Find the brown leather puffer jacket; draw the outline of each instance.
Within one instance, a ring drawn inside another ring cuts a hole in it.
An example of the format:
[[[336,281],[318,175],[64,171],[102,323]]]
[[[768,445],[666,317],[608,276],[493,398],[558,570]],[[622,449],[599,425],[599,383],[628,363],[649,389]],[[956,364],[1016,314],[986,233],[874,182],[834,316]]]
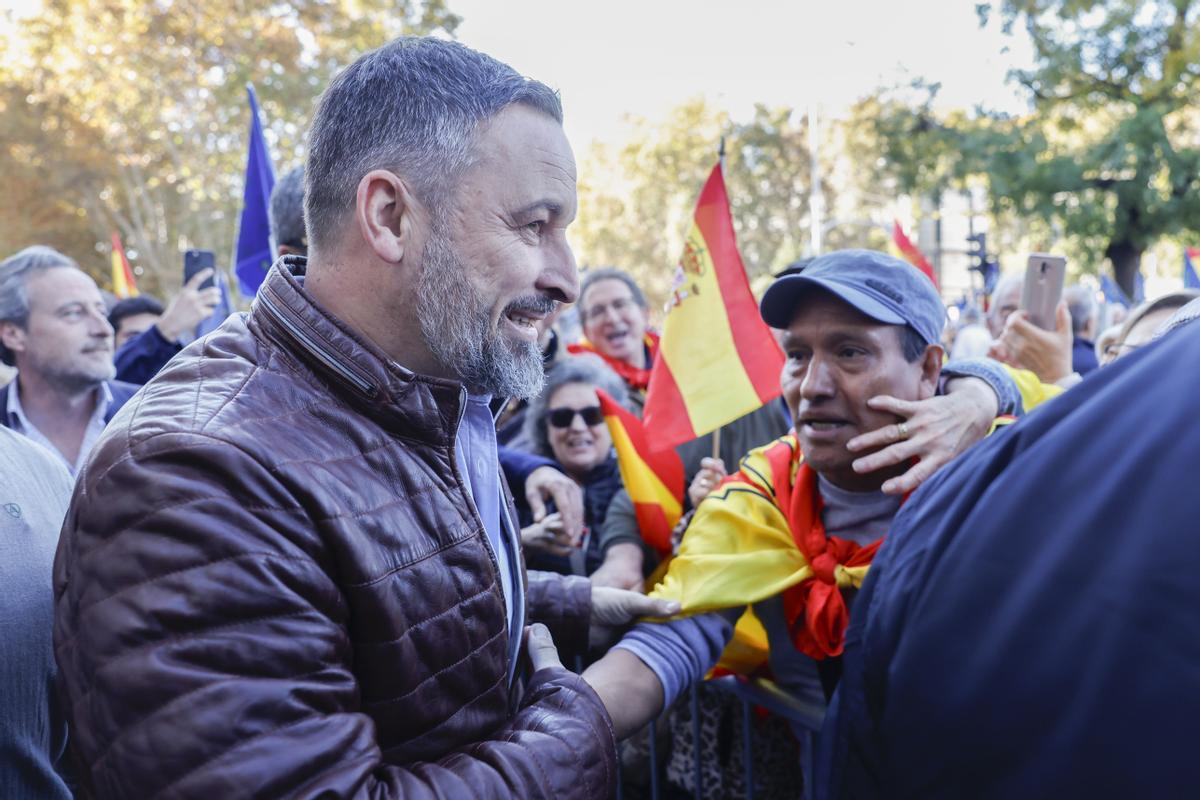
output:
[[[78,483],[55,562],[56,650],[77,768],[87,793],[103,798],[468,797],[606,798],[615,786],[615,746],[609,718],[598,698],[581,679],[562,669],[545,669],[529,677],[519,703],[510,689],[506,610],[495,561],[454,459],[454,438],[464,394],[457,384],[413,376],[312,304],[297,280],[276,266],[247,317],[231,321],[175,358],[111,423]],[[585,637],[591,597],[587,580],[550,577],[529,582],[528,616],[548,622],[560,648]]]

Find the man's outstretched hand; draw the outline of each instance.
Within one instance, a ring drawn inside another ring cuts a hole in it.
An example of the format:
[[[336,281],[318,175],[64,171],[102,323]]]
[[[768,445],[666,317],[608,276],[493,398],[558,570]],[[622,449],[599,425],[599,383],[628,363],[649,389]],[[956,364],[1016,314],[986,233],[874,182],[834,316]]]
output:
[[[547,515],[546,502],[552,500],[561,516],[561,529],[570,547],[578,547],[582,541],[584,526],[583,495],[581,487],[572,479],[554,467],[544,466],[536,469],[528,475],[525,481],[525,492],[527,501],[535,522],[541,522]]]
[[[1043,383],[1057,383],[1072,374],[1072,349],[1073,343],[1072,322],[1066,302],[1061,300],[1056,308],[1055,331],[1043,330],[1032,322],[1024,311],[1017,311],[1010,315],[1000,338],[989,351],[989,356],[1018,368],[1033,371]]]
[[[914,490],[941,467],[984,437],[990,428],[998,409],[998,401],[993,390],[978,378],[959,378],[951,382],[950,393],[920,401],[907,401],[884,395],[868,399],[871,409],[886,411],[904,419],[908,435],[904,438],[898,422],[855,437],[846,444],[851,453],[883,448],[855,460],[852,467],[860,474],[890,467],[916,459],[916,463],[904,473],[883,483],[882,491],[889,494],[906,494]]]
[[[526,627],[524,633],[524,644],[529,661],[531,674],[541,669],[555,667],[562,668],[562,664],[555,644],[548,628],[539,622]]]
[[[620,630],[641,617],[667,617],[678,613],[680,609],[679,603],[658,598],[652,598],[638,592],[610,587],[593,586],[592,591],[592,609],[589,633],[589,645],[594,648],[609,643]]]

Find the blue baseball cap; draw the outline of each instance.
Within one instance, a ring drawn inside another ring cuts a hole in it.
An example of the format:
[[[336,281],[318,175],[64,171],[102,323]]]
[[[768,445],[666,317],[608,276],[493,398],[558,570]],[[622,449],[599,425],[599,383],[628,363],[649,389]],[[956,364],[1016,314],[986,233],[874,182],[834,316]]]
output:
[[[798,303],[805,294],[817,288],[830,292],[866,316],[886,324],[911,326],[927,344],[938,343],[946,321],[946,310],[930,279],[909,263],[881,252],[862,249],[851,249],[831,252],[811,260],[801,271],[785,274],[775,280],[762,297],[759,312],[770,327],[783,329],[789,326]]]

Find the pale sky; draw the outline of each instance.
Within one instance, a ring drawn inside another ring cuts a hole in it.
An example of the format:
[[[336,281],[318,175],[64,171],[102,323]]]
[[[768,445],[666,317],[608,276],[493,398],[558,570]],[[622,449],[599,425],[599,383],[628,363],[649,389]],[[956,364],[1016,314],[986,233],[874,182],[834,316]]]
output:
[[[816,102],[822,114],[835,115],[878,86],[901,84],[919,76],[943,83],[939,101],[947,106],[970,107],[980,103],[995,109],[1021,110],[1013,89],[1003,81],[1008,68],[1029,62],[1028,41],[1003,37],[996,19],[981,31],[971,0],[844,0],[840,2],[747,0],[711,4],[678,0],[556,0],[449,0],[449,7],[463,17],[459,39],[562,91],[568,135],[578,151],[593,139],[616,142],[623,138],[622,114],[630,113],[660,119],[670,107],[701,94],[739,119],[748,116],[755,102],[801,109]]]
[[[722,4],[675,0],[448,0],[449,7],[464,18],[457,35],[463,41],[562,91],[568,135],[578,151],[594,139],[618,143],[624,136],[623,114],[662,118],[668,109],[700,94],[738,119],[747,118],[756,102],[802,109],[814,102],[822,115],[837,116],[857,99],[880,86],[895,86],[920,76],[944,84],[938,101],[948,108],[979,105],[1014,111],[1022,108],[1013,89],[1003,81],[1008,68],[1027,65],[1031,53],[1026,39],[1002,37],[997,19],[981,31],[971,0],[734,0]],[[23,15],[37,13],[42,0],[0,0],[0,10]]]

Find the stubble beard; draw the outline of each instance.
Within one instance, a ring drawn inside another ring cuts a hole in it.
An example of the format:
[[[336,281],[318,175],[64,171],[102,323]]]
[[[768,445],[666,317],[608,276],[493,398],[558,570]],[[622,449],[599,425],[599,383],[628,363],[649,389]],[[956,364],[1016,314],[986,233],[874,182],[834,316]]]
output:
[[[111,360],[110,350],[108,363],[94,361],[81,356],[77,359],[54,357],[44,359],[36,358],[30,366],[30,370],[38,373],[46,383],[64,394],[73,395],[80,394],[94,389],[101,384],[114,379],[116,370]]]
[[[435,228],[423,252],[416,311],[422,336],[435,359],[447,373],[454,375],[474,394],[488,394],[498,397],[533,397],[540,393],[545,380],[541,354],[535,342],[513,341],[492,329],[489,307],[470,282],[467,270],[444,231]],[[523,305],[554,307],[553,301],[541,297],[519,301]]]

